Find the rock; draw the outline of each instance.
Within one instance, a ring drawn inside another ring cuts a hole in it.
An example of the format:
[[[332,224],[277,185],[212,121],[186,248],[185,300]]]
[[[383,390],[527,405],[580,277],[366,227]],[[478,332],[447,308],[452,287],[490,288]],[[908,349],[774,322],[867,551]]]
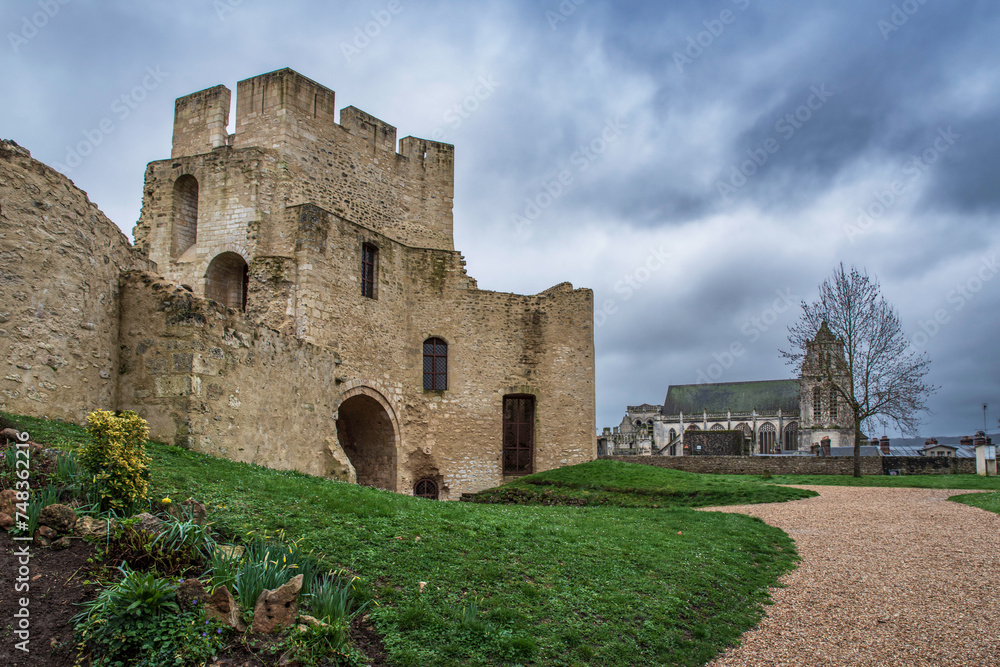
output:
[[[327,623],[325,623],[314,617],[310,615],[300,615],[299,618],[300,621],[308,626],[319,628],[322,627],[329,627]]]
[[[14,527],[15,523],[14,519],[8,514],[4,513],[0,513],[0,529],[7,531]]]
[[[61,534],[67,534],[72,532],[77,522],[76,514],[72,508],[64,504],[57,503],[44,507],[40,512],[38,521],[42,525],[48,526]]]
[[[227,626],[241,632],[246,631],[246,626],[242,619],[239,608],[227,586],[218,587],[209,598],[205,608],[206,620],[214,619]]]
[[[135,527],[140,530],[144,530],[148,532],[157,534],[162,532],[163,521],[157,517],[147,512],[144,512],[135,516],[138,520]]]
[[[0,493],[0,513],[6,514],[13,517],[15,515],[16,491],[12,489],[6,489]]]
[[[7,443],[13,443],[20,442],[18,439],[18,431],[13,428],[5,428],[0,431],[0,443],[6,444]]]
[[[241,559],[245,552],[245,547],[237,545],[220,544],[216,544],[214,548],[219,552],[221,556],[229,560],[237,560]]]
[[[303,575],[299,574],[279,588],[272,590],[264,590],[257,599],[254,610],[253,631],[258,633],[267,634],[273,633],[280,627],[293,627],[298,612],[297,599],[303,583]]]
[[[79,518],[74,531],[78,536],[86,538],[89,537],[106,537],[108,534],[108,522],[104,520],[99,519],[89,516],[84,516]]]
[[[207,520],[207,507],[202,503],[193,499],[189,499],[178,504],[171,504],[167,506],[167,512],[182,521],[193,520],[200,525],[204,525]]]
[[[184,610],[196,608],[207,602],[209,597],[202,584],[197,578],[190,578],[182,581],[178,588],[176,593],[179,605]]]
[[[71,547],[71,540],[69,536],[64,536],[52,542],[50,548],[54,550],[59,550]]]
[[[41,526],[34,532],[34,541],[42,546],[46,547],[50,546],[53,542],[59,538],[58,532],[47,526]]]

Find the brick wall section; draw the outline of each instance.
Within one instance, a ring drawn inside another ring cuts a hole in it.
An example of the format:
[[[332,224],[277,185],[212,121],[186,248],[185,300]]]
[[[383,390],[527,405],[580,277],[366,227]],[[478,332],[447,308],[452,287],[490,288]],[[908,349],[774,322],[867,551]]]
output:
[[[147,267],[147,262],[134,252],[126,237],[68,178],[30,157],[29,151],[5,140],[0,143],[0,363],[0,410],[80,422],[91,409],[106,409],[114,405],[118,364],[119,274],[124,269]]]
[[[604,459],[649,465],[696,473],[762,475],[766,470],[775,475],[853,475],[853,459],[849,457],[737,457],[715,456],[654,457],[646,456],[601,456]],[[947,465],[935,463],[935,459],[920,457],[863,457],[861,461],[862,475],[881,475],[892,469],[905,469],[907,474],[975,474],[975,459],[951,459]]]

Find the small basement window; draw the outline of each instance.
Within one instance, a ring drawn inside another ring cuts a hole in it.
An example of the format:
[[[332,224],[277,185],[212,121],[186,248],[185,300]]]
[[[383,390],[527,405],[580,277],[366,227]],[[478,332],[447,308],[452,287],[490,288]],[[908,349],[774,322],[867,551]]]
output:
[[[439,500],[439,492],[437,483],[431,479],[421,479],[414,485],[414,496],[417,497],[435,500]]]

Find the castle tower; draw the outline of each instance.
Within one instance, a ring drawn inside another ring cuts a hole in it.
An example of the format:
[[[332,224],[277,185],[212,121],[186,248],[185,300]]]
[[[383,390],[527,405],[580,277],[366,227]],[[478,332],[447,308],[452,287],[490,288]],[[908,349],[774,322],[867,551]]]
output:
[[[849,387],[850,381],[844,350],[844,340],[833,335],[825,321],[820,326],[813,340],[808,342],[800,373],[800,414],[799,451],[810,451],[811,446],[828,437],[832,447],[853,446],[855,437],[853,430],[853,411],[834,386]]]
[[[146,170],[142,213],[134,232],[136,244],[164,276],[224,305],[247,310],[275,327],[293,312],[273,313],[275,299],[288,301],[302,277],[294,259],[303,242],[312,243],[308,221],[303,228],[301,207],[311,205],[342,220],[410,247],[454,252],[452,210],[454,191],[454,150],[452,145],[411,137],[401,139],[397,153],[396,128],[356,108],[343,108],[336,123],[335,92],[291,70],[284,69],[240,81],[237,86],[235,128],[228,131],[231,91],[222,84],[176,100],[171,158],[150,163]],[[269,285],[279,290],[268,289],[258,297],[254,290]]]

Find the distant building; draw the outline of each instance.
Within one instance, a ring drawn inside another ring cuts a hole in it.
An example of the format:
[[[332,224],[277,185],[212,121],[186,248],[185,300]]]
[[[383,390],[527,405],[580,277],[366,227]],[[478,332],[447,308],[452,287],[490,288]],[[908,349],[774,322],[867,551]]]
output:
[[[808,454],[833,448],[854,446],[853,415],[830,381],[831,376],[837,383],[847,383],[847,371],[842,340],[834,336],[824,321],[812,342],[808,343],[799,378],[795,379],[669,386],[662,406],[651,405],[629,406],[621,424],[613,429],[606,427],[597,442],[600,454],[630,453],[680,456],[685,454],[684,432],[704,430],[737,430],[743,433],[747,452],[758,454]]]

